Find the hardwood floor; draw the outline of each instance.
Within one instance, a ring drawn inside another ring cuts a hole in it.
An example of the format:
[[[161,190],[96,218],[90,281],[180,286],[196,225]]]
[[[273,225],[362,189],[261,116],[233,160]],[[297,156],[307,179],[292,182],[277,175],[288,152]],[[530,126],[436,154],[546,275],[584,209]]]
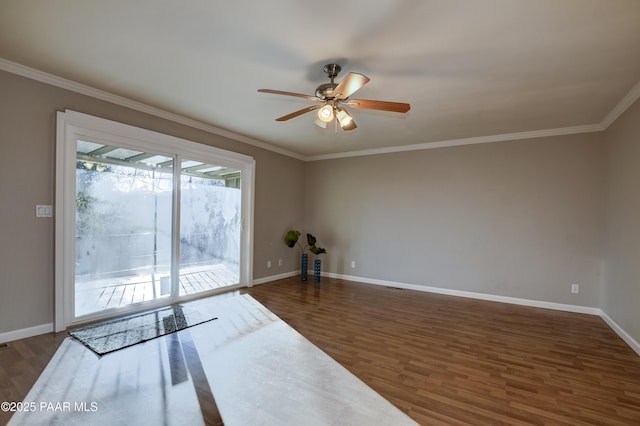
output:
[[[98,357],[79,342],[66,338],[20,406],[10,421],[10,426],[53,425],[104,425],[117,426],[140,425],[192,426],[205,425],[299,425],[312,426],[345,425],[409,426],[418,424],[385,399],[248,294],[233,292],[183,303],[193,314],[216,316],[216,319]],[[110,337],[115,341],[122,341],[117,333]]]
[[[48,363],[62,341],[67,337],[66,333],[51,333],[11,342],[8,347],[0,349],[0,402],[18,402],[23,400]],[[0,410],[0,425],[6,425],[12,413]]]
[[[640,425],[640,358],[599,317],[404,290],[323,278],[322,282],[301,284],[295,277],[253,287],[247,292],[383,396],[421,424],[499,424]],[[18,401],[22,400],[66,334],[40,336],[11,343],[9,348],[0,349],[0,401]],[[0,424],[4,424],[10,416],[0,411]]]
[[[301,284],[294,278],[253,287],[247,292],[398,407],[421,424],[501,424],[640,425],[640,357],[619,338],[599,317],[354,283],[324,278],[320,284]]]

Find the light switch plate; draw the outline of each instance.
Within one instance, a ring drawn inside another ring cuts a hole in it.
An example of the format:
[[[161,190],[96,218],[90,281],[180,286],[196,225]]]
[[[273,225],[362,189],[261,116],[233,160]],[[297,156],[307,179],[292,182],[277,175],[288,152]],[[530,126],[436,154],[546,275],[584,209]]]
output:
[[[50,205],[36,205],[36,217],[52,217],[52,206]]]

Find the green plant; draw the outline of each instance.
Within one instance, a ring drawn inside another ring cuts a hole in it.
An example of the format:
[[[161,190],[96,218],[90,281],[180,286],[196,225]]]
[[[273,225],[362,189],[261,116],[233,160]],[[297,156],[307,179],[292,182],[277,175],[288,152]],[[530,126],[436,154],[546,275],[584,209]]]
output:
[[[306,250],[307,246],[302,246],[299,241],[298,241],[301,234],[301,232],[297,230],[291,230],[289,231],[288,231],[284,238],[284,242],[288,247],[292,248],[297,245],[300,249],[302,254],[304,254],[305,250]]]
[[[316,255],[316,256],[325,253],[327,253],[326,249],[317,247],[315,246],[311,246],[309,249],[312,253]]]
[[[303,255],[305,251],[308,248],[310,252],[317,256],[320,254],[327,253],[326,249],[322,248],[316,246],[317,239],[311,234],[307,233],[307,245],[303,246],[299,241],[299,237],[302,235],[300,231],[296,230],[291,230],[286,233],[284,238],[284,242],[288,247],[292,248],[297,245],[300,249]]]

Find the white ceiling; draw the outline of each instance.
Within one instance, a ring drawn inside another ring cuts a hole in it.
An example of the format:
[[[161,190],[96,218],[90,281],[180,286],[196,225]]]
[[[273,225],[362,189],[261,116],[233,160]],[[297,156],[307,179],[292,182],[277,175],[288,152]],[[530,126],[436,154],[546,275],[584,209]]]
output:
[[[637,92],[640,75],[640,0],[446,0],[426,1],[390,0],[342,0],[308,1],[290,0],[217,2],[209,0],[0,0],[0,58],[115,94],[269,144],[303,158],[315,158],[354,151],[396,149],[412,145],[526,132],[566,133],[583,129],[598,129],[626,95]],[[411,112],[404,114],[358,109],[350,109],[359,127],[351,133],[316,127],[313,112],[283,123],[273,119],[312,104],[305,99],[258,93],[260,87],[313,95],[316,86],[329,81],[321,70],[325,63],[338,62],[344,68],[337,81],[349,71],[364,73],[372,80],[351,97],[411,103]]]

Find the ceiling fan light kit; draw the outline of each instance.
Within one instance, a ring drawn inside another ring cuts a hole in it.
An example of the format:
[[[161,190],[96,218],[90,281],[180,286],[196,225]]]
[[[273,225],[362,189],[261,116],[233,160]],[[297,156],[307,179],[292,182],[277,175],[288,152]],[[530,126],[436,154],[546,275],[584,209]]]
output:
[[[333,120],[334,118],[333,106],[329,105],[330,104],[326,104],[318,110],[318,118],[322,121],[326,123],[327,123]]]
[[[377,110],[402,113],[406,113],[411,108],[408,103],[368,100],[348,99],[351,95],[364,86],[370,79],[362,74],[351,72],[341,81],[336,84],[334,80],[342,69],[339,64],[328,64],[323,67],[323,71],[330,79],[330,83],[320,84],[315,91],[315,96],[269,89],[258,89],[258,92],[298,97],[321,103],[321,105],[316,105],[299,110],[276,119],[276,121],[286,121],[317,109],[317,118],[315,122],[318,126],[326,128],[328,123],[335,121],[343,130],[348,131],[358,127],[345,107]]]
[[[327,123],[323,121],[318,118],[318,119],[315,120],[315,123],[318,127],[325,128],[327,127]]]
[[[340,124],[343,130],[352,130],[357,127],[353,119],[344,108],[338,107],[336,110],[336,117]]]

